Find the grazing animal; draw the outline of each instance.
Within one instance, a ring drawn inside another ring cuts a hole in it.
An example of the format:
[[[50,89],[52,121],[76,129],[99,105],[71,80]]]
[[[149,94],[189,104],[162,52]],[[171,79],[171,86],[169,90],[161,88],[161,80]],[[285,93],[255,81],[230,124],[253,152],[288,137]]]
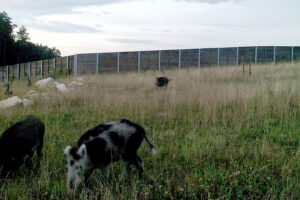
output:
[[[88,184],[89,179],[94,169],[99,168],[108,170],[110,164],[121,159],[125,162],[124,176],[128,173],[132,164],[136,166],[140,177],[142,176],[144,172],[142,159],[137,154],[138,149],[144,139],[147,141],[154,155],[157,153],[156,149],[146,136],[145,131],[142,127],[126,119],[121,119],[123,120],[101,124],[83,134],[78,141],[76,147],[67,146],[64,151],[66,156],[68,172],[67,173],[67,188],[70,190],[76,189],[80,183]]]
[[[44,137],[45,127],[44,123],[38,118],[34,116],[29,115],[6,130],[2,135],[0,139],[0,168],[2,165],[2,169],[1,176],[2,178],[6,177],[10,172],[15,171],[20,167],[23,162],[25,157],[28,156],[26,162],[27,167],[30,167],[32,160],[32,156],[35,150],[36,150],[38,157],[38,161],[37,166],[39,166],[39,162],[42,155],[43,141]]]
[[[171,79],[169,79],[166,77],[156,77],[156,86],[159,87],[167,87],[167,86],[170,80],[171,82]]]

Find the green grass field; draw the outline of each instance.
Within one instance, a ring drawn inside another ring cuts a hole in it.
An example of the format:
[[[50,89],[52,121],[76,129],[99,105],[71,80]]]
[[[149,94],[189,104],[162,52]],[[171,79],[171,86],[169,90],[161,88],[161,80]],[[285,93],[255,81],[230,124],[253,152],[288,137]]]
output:
[[[83,76],[86,84],[67,94],[61,94],[53,90],[41,91],[50,93],[47,99],[36,99],[32,107],[21,106],[6,110],[0,110],[0,133],[27,114],[38,115],[46,123],[44,153],[40,169],[36,173],[28,171],[25,166],[21,167],[18,179],[1,180],[0,195],[2,199],[175,199],[300,199],[300,63],[293,64],[259,65],[252,68],[252,76],[243,75],[241,67],[229,67],[177,70],[166,71],[162,73],[150,71],[138,73],[95,75]],[[148,137],[152,140],[160,153],[154,157],[145,141],[139,151],[145,166],[145,177],[139,181],[135,168],[125,180],[120,179],[123,169],[123,162],[114,163],[111,167],[110,176],[107,180],[102,179],[101,170],[97,170],[92,177],[92,188],[80,190],[75,194],[69,194],[66,189],[65,158],[63,152],[65,145],[74,144],[85,131],[101,123],[120,119],[127,118],[141,125],[146,129]],[[154,86],[155,76],[164,75],[172,79],[168,88],[159,90]],[[27,88],[25,81],[14,81],[12,87],[14,95],[23,96],[28,90],[36,88]],[[75,77],[58,78],[59,82],[70,83]],[[4,99],[4,83],[0,83],[1,90],[0,99]]]

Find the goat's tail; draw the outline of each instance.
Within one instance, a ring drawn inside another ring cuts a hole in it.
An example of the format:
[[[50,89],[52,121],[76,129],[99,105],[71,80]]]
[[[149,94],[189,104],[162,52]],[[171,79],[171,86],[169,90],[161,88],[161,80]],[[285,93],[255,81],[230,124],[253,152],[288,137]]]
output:
[[[156,155],[158,152],[155,147],[147,137],[146,134],[144,137],[146,141],[150,147],[153,155]]]

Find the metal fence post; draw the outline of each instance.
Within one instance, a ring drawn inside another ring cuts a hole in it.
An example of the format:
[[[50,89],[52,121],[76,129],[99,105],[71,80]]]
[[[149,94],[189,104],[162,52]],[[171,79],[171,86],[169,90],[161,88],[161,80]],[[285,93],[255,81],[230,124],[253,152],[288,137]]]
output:
[[[258,51],[257,53],[258,49],[258,47],[256,45],[255,50],[255,65],[257,65],[257,58],[258,54],[257,56]]]
[[[159,53],[158,62],[158,68],[160,72],[161,70],[161,50],[159,50],[158,53]]]
[[[53,63],[54,74],[56,74],[56,58],[54,58]]]
[[[220,48],[218,48],[218,56],[217,65],[219,68],[220,64]]]
[[[236,65],[239,65],[239,47],[237,47],[236,61]]]
[[[276,46],[274,46],[274,56],[273,54],[274,63],[276,63]]]
[[[202,67],[201,66],[201,49],[199,49],[198,52],[198,68]]]
[[[100,73],[99,72],[99,53],[97,53],[96,56],[96,74]]]
[[[181,50],[179,50],[178,55],[179,53],[178,58],[178,68],[181,69]]]
[[[118,52],[117,55],[117,71],[119,74],[120,70],[120,52]]]
[[[31,75],[31,62],[29,62],[28,76],[30,79]]]
[[[292,46],[291,56],[291,60],[293,63],[294,59],[294,46]]]
[[[69,69],[69,56],[67,56],[67,60],[66,64],[67,66],[66,65],[68,71]],[[61,63],[61,69],[62,67],[62,62]],[[61,60],[62,61],[62,57]]]
[[[9,68],[10,67],[6,66],[6,75],[7,83],[9,80]]]
[[[74,56],[74,75],[77,76],[78,72],[78,56],[76,53]]]
[[[40,74],[41,78],[43,78],[43,60],[41,60],[41,67],[40,65],[41,69],[41,73]]]
[[[138,72],[140,72],[141,58],[141,52],[139,50],[138,55]]]
[[[20,79],[20,64],[18,62],[17,67],[18,75],[18,79]]]

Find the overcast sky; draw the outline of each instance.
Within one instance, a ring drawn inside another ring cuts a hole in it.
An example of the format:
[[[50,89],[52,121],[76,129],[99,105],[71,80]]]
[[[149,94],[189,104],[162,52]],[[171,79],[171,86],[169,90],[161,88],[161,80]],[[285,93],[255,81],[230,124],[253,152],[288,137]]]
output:
[[[63,55],[70,55],[78,53],[109,52],[124,51],[170,49],[189,48],[220,47],[256,45],[300,45],[300,0],[50,0],[0,0],[0,11],[6,11],[14,23],[20,26],[24,25],[28,30],[32,42],[39,43],[60,49]]]

